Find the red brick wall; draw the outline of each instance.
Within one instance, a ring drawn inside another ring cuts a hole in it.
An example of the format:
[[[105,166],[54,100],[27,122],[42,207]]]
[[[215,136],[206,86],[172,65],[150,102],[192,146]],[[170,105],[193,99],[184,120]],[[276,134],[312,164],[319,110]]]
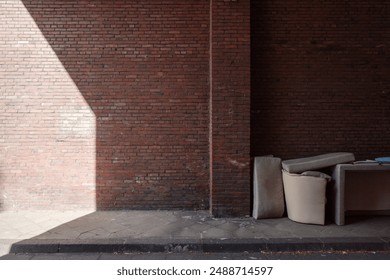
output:
[[[46,1],[17,0],[0,2],[0,209],[67,209],[71,208],[126,209],[210,209],[216,215],[243,215],[249,213],[249,142],[251,155],[272,154],[285,158],[290,158],[334,151],[352,151],[361,159],[390,154],[390,122],[388,27],[389,5],[387,1],[298,1],[251,1],[251,8],[248,0],[178,1],[168,0],[138,1]],[[248,50],[251,33],[251,62]],[[249,29],[249,10],[252,15]]]
[[[55,209],[84,208],[93,209],[95,204],[95,116],[67,71],[23,5],[21,1],[1,1],[0,6],[0,205],[2,210],[37,209]],[[53,25],[53,31],[60,35],[61,31]],[[67,42],[66,34],[62,33],[62,41]]]
[[[80,191],[91,175],[96,182],[96,205],[98,209],[158,209],[177,208],[206,209],[209,203],[208,145],[209,49],[209,1],[60,1],[56,0],[42,1],[23,0],[24,8],[20,1],[7,1],[2,9],[7,16],[2,22],[8,34],[0,54],[7,67],[0,72],[9,73],[1,81],[7,85],[1,90],[8,95],[2,99],[1,116],[8,136],[2,137],[1,174],[8,184],[2,184],[8,206],[13,200],[16,208],[43,205],[49,207],[48,201],[41,202],[42,195],[47,194],[56,206],[71,204],[79,205],[90,204],[90,194],[83,195]],[[88,131],[83,130],[85,112],[89,113],[96,125]],[[26,41],[17,47],[18,41]]]
[[[347,151],[355,153],[357,158],[363,159],[390,154],[390,75],[389,46],[390,38],[389,25],[390,1],[292,1],[271,0],[267,1],[252,1],[251,14],[252,69],[251,76],[252,95],[251,100],[251,155],[273,154],[285,158],[292,158],[336,151]]]
[[[2,2],[0,8],[0,80],[1,86],[0,109],[0,206],[4,209],[67,209],[81,208],[112,209],[209,209],[210,202],[216,215],[248,214],[249,168],[249,1],[184,1],[168,0],[134,1],[117,0],[113,1],[17,0]]]
[[[211,211],[215,216],[228,215],[246,215],[250,213],[250,152],[249,148],[250,138],[250,48],[250,1],[218,0],[213,0],[211,10],[212,33],[211,43],[212,47],[211,58],[211,125],[211,144],[212,148],[211,167]]]

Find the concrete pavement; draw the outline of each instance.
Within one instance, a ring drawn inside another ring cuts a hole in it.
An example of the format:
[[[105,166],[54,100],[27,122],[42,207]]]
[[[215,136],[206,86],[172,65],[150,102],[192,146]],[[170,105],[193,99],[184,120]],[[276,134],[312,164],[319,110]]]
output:
[[[168,253],[162,252],[140,253],[139,252],[127,253],[41,253],[8,254],[0,257],[0,260],[390,260],[390,251],[304,251],[292,252],[237,252],[213,253],[197,252],[175,253],[168,252]]]
[[[333,251],[352,250],[383,251],[390,250],[390,216],[378,216],[348,217],[346,226],[338,226],[330,222],[326,226],[301,224],[291,221],[287,218],[255,220],[249,217],[245,218],[212,218],[207,211],[101,211],[97,212],[75,211],[64,212],[52,211],[0,212],[0,255],[11,253],[119,253],[123,254],[138,252],[173,253],[201,252],[206,253],[272,252],[305,251]]]

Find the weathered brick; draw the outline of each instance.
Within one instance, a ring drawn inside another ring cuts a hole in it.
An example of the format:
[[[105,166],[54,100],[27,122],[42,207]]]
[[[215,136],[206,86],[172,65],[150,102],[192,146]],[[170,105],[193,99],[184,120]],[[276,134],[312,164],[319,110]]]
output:
[[[49,208],[65,209],[70,206],[103,209],[171,209],[176,208],[207,209],[209,203],[208,152],[209,1],[148,1],[142,4],[132,1],[36,1],[24,0],[1,3],[0,29],[7,32],[1,38],[0,56],[2,60],[0,72],[1,93],[0,106],[1,137],[1,163],[0,176],[2,209]],[[174,170],[174,176],[166,176],[166,170]],[[3,93],[13,100],[5,99]]]
[[[342,150],[354,152],[360,160],[389,153],[389,131],[388,28],[389,4],[385,1],[332,1],[312,2],[208,0],[194,1],[155,0],[142,2],[119,0],[110,1],[17,0],[1,2],[0,18],[0,209],[54,209],[84,208],[111,209],[210,209],[216,215],[245,215],[250,213],[250,156],[272,154],[285,158]]]
[[[388,1],[294,1],[252,1],[251,34],[251,89],[251,156],[271,154],[284,158],[293,158],[337,151],[346,151],[355,153],[356,157],[363,160],[390,154],[390,131],[389,127],[390,119],[389,47],[388,43],[390,38],[389,25],[390,5]]]

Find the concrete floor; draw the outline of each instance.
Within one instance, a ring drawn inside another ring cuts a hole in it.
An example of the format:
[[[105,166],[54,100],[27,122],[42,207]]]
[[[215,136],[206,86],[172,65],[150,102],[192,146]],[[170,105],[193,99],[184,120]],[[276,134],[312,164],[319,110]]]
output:
[[[250,244],[258,243],[259,247],[253,250],[261,250],[261,248],[272,248],[277,251],[299,249],[309,249],[322,250],[324,243],[341,244],[350,244],[352,249],[356,245],[356,250],[367,249],[373,249],[379,245],[382,250],[390,247],[390,216],[371,216],[348,217],[346,226],[338,226],[330,222],[326,226],[295,223],[287,218],[255,220],[249,217],[245,218],[212,218],[207,211],[104,211],[94,212],[72,211],[66,212],[48,211],[0,212],[0,256],[10,252],[19,253],[42,253],[59,252],[60,244],[73,244],[72,250],[83,252],[92,250],[94,254],[97,249],[90,244],[103,245],[107,251],[107,244],[163,244],[167,245],[164,250],[178,253],[196,248],[195,244],[222,244],[221,250],[231,249],[236,252],[241,248],[245,252]],[[21,251],[22,245],[18,248],[17,244],[26,245],[56,245],[57,251],[45,251],[43,246],[34,251],[38,246],[24,246],[27,252]],[[184,246],[172,247],[173,243],[182,244],[191,244],[188,248]],[[156,247],[149,247],[144,250],[149,251]],[[212,250],[218,250],[218,246],[214,246]],[[305,247],[296,246],[305,243]],[[131,247],[143,250],[141,247]],[[278,247],[274,246],[277,241]],[[199,249],[204,250],[204,246]]]

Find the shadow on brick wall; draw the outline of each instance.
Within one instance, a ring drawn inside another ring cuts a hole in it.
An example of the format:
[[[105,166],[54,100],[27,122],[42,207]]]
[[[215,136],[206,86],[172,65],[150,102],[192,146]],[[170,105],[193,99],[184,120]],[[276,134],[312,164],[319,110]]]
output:
[[[388,57],[389,50],[386,37],[388,26],[387,13],[390,4],[380,1],[373,1],[351,5],[348,1],[312,3],[302,6],[297,2],[273,1],[251,1],[251,89],[251,156],[273,154],[285,159],[338,151],[354,152],[357,158],[362,160],[390,153],[388,142],[390,135],[389,125],[390,119],[390,86],[388,76],[388,61],[383,58]]]
[[[169,5],[162,5],[160,0],[138,5],[132,1],[35,1],[23,0],[24,5],[96,116],[96,209],[169,209],[173,208],[208,209],[208,35],[208,0],[185,5],[171,1]]]

